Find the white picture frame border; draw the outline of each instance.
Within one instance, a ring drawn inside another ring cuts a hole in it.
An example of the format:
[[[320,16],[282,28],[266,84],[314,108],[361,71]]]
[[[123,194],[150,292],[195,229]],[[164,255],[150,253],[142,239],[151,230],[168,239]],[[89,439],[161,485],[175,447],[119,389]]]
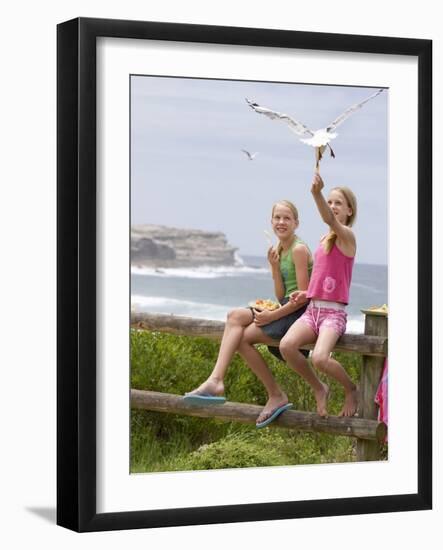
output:
[[[417,264],[417,183],[418,65],[416,57],[407,56],[300,50],[107,38],[100,38],[97,43],[97,149],[98,153],[97,180],[98,256],[103,263],[98,262],[98,313],[98,360],[97,429],[99,445],[97,449],[97,510],[102,513],[144,509],[166,509],[268,502],[417,493],[417,409],[413,401],[417,393],[417,366],[409,359],[417,355],[417,270],[412,267]],[[389,249],[390,362],[395,367],[390,370],[390,432],[389,461],[371,463],[189,472],[129,475],[129,448],[121,443],[129,440],[127,381],[129,365],[128,317],[129,273],[129,202],[130,198],[129,119],[129,77],[133,74],[286,82],[304,82],[335,85],[386,87],[389,94]],[[403,222],[405,209],[408,213],[408,240],[404,239]],[[406,135],[402,121],[408,119],[408,131]],[[406,307],[404,300],[405,294],[410,296]],[[412,322],[405,327],[404,318]],[[401,373],[394,365],[402,365]],[[408,349],[401,345],[408,340]]]

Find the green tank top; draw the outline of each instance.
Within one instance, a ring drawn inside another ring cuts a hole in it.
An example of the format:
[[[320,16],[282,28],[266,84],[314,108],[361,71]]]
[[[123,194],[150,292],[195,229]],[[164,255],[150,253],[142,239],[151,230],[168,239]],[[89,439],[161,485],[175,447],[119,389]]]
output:
[[[285,298],[288,298],[291,293],[298,289],[294,263],[292,257],[292,249],[298,244],[303,244],[309,250],[308,273],[309,278],[310,278],[313,266],[312,255],[307,245],[301,240],[296,238],[288,251],[281,254],[280,259],[280,269],[285,289]]]

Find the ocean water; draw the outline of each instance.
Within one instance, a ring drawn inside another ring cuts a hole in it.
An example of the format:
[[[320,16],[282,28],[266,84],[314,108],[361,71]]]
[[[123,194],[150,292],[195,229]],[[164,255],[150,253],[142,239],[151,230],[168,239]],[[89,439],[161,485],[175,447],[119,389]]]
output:
[[[247,306],[248,302],[261,298],[275,299],[272,280],[266,257],[244,256],[238,259],[238,265],[231,267],[171,268],[167,269],[141,268],[133,266],[131,270],[131,307],[137,311],[144,311],[152,313],[164,313],[208,319],[225,320],[228,311],[236,307]],[[364,317],[360,310],[376,305],[388,304],[387,289],[387,266],[355,264],[350,293],[350,303],[347,308],[348,316],[347,332],[359,333],[364,331]]]

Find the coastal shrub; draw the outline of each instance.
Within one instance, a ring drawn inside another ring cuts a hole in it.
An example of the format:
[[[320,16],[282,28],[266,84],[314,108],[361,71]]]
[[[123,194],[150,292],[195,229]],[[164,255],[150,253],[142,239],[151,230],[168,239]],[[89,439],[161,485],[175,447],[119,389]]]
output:
[[[286,429],[268,428],[258,431],[254,428],[245,429],[242,425],[239,429],[233,429],[223,437],[208,441],[197,445],[188,438],[186,432],[177,432],[172,438],[161,439],[150,429],[138,432],[133,441],[131,467],[132,473],[143,472],[205,470],[218,469],[281,466],[287,466],[308,464],[341,463],[355,460],[355,450],[349,438],[291,431]]]
[[[264,444],[259,438],[255,438],[246,433],[238,433],[232,434],[222,439],[209,444],[202,445],[187,457],[179,461],[178,465],[180,469],[187,470],[204,470],[230,468],[237,468],[256,467],[274,465],[285,465],[285,458],[273,444]]]
[[[220,343],[204,338],[195,338],[142,331],[131,331],[131,387],[141,389],[181,395],[199,385],[210,373],[215,363]],[[263,386],[238,355],[235,355],[228,371],[225,381],[226,394],[229,400],[257,404],[265,404],[267,396]],[[296,409],[305,410],[315,410],[315,400],[311,390],[304,380],[290,369],[286,363],[278,360],[268,352],[266,346],[259,345],[258,348],[266,361],[277,381],[285,391]],[[338,353],[334,355],[343,365],[352,378],[357,382],[361,357],[353,354]],[[320,375],[332,388],[331,412],[335,412],[343,398],[343,393],[340,385]]]
[[[255,426],[204,418],[139,410],[132,410],[131,415],[131,472],[171,471],[197,469],[274,466],[298,464],[317,464],[355,460],[354,439],[276,428],[256,430]],[[182,395],[197,386],[210,374],[218,353],[219,343],[205,338],[196,338],[131,330],[131,388]],[[255,404],[265,404],[266,392],[261,384],[237,354],[231,364],[225,382],[226,396],[231,401]],[[276,379],[287,394],[295,409],[315,411],[315,399],[309,386],[283,362],[278,360],[268,352],[266,346],[259,346],[260,351]],[[361,358],[358,354],[336,353],[335,357],[341,362],[354,381],[358,381]],[[337,414],[342,407],[344,395],[340,385],[321,376],[331,386],[331,396],[328,407],[331,414]]]
[[[306,434],[290,432],[277,429],[267,429],[259,432],[241,433],[232,434],[214,443],[203,445],[187,457],[179,460],[176,465],[180,470],[206,470],[215,469],[297,465],[308,464],[319,464],[339,462],[348,462],[354,459],[354,452],[349,439],[344,437],[331,439],[325,438],[322,445],[322,437],[317,434]]]

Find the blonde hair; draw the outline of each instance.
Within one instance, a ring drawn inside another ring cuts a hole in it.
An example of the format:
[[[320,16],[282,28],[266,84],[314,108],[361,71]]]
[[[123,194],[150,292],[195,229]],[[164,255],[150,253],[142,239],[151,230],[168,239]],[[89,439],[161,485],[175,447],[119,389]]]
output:
[[[351,208],[351,215],[349,215],[346,221],[346,226],[351,227],[355,221],[357,213],[357,200],[355,195],[352,190],[347,187],[343,186],[344,187],[335,187],[330,190],[333,191],[339,191],[344,197],[347,203],[347,207]],[[336,241],[337,236],[335,232],[331,230],[325,238],[323,242],[323,246],[326,253],[329,253]]]
[[[285,199],[277,202],[273,205],[272,210],[271,217],[273,217],[276,206],[281,205],[287,207],[292,213],[294,218],[297,223],[299,222],[299,216],[298,211],[296,207],[291,201]],[[280,241],[277,248],[277,252],[279,257],[280,258],[282,250],[282,245]]]

